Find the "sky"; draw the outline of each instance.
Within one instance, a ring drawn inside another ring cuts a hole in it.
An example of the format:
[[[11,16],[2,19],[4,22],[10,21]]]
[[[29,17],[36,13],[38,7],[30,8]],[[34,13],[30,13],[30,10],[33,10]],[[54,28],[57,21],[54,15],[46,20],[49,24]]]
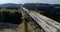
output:
[[[30,3],[44,3],[55,4],[60,4],[60,0],[0,0],[0,4],[9,3],[14,3],[19,4]]]

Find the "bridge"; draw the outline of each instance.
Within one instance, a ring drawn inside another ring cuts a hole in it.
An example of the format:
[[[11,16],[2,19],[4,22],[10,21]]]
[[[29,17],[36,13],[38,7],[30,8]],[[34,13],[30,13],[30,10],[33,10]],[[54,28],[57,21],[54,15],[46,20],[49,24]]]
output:
[[[29,17],[32,17],[41,28],[46,32],[60,32],[60,23],[47,17],[42,15],[43,14],[40,14],[34,11],[30,11],[22,6],[21,7],[23,10],[24,11],[29,15],[31,16]]]

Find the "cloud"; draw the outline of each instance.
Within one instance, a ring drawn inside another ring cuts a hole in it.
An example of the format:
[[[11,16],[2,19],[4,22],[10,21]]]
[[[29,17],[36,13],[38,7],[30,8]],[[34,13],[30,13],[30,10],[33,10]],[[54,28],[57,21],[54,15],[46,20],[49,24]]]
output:
[[[0,0],[0,4],[5,3],[18,3],[16,4],[23,3],[45,3],[56,4],[60,4],[60,0]]]

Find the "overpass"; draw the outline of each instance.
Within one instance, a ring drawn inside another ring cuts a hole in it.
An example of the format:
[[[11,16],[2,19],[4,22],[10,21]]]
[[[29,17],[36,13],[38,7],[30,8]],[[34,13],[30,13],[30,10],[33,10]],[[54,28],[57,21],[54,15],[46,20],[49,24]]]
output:
[[[38,13],[34,11],[30,11],[22,6],[21,7],[23,10],[24,11],[29,15],[31,16],[29,17],[31,17],[35,20],[38,25],[42,27],[42,29],[46,32],[60,32],[60,23],[59,23],[56,21],[49,18]]]

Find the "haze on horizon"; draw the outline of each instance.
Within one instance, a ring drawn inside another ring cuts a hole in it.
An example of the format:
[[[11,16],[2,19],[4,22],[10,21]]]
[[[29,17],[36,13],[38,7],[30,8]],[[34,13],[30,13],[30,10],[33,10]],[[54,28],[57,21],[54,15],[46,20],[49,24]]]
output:
[[[14,3],[19,4],[30,3],[44,3],[55,4],[60,4],[60,0],[0,0],[0,4],[9,3]]]

